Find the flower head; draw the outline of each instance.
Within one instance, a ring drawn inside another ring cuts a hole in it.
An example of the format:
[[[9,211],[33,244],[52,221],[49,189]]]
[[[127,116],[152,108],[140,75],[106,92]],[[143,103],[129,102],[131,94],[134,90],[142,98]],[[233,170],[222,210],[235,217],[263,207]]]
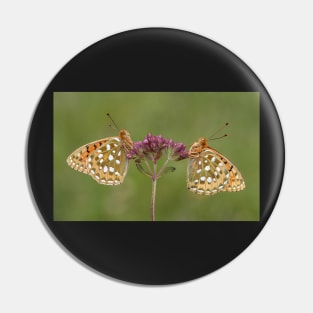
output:
[[[188,152],[184,144],[179,142],[175,142],[171,139],[165,138],[161,135],[156,136],[148,133],[144,140],[133,143],[133,147],[127,154],[127,159],[135,159],[135,163],[138,170],[143,174],[151,178],[152,182],[151,210],[152,220],[153,222],[155,219],[155,205],[156,185],[159,178],[167,173],[174,172],[176,167],[168,166],[169,161],[178,161],[188,157]],[[158,164],[163,162],[163,165]],[[164,156],[162,160],[159,159]]]
[[[168,160],[174,160],[176,161],[184,159],[188,157],[188,152],[184,144],[179,142],[175,142],[171,139],[164,138],[161,134],[156,136],[149,133],[148,134],[143,141],[138,141],[133,144],[133,149],[127,154],[127,158],[132,159],[140,159],[147,158],[151,161],[155,161],[161,158],[164,152],[166,155]]]

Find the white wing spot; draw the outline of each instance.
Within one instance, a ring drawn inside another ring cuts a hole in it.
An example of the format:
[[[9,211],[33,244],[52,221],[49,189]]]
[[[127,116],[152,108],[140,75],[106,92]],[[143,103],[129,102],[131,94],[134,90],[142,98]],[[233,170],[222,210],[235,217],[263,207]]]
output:
[[[210,177],[209,178],[208,176],[207,181],[209,184],[212,182],[212,178]]]
[[[106,146],[106,149],[107,151],[111,149],[111,147],[108,143]]]
[[[205,167],[205,171],[210,171],[210,166],[208,165],[206,166]]]
[[[115,158],[110,154],[108,157],[108,160],[111,161]]]
[[[120,160],[117,159],[115,160],[116,164],[120,165],[118,164],[120,164]]]
[[[205,176],[201,176],[200,179],[200,181],[204,182],[206,180]]]
[[[98,156],[99,159],[102,159],[103,158],[103,154],[101,152]]]
[[[109,172],[114,173],[114,168],[113,167],[109,167]]]
[[[103,171],[105,173],[109,172],[108,171],[108,167],[106,166],[104,166]]]

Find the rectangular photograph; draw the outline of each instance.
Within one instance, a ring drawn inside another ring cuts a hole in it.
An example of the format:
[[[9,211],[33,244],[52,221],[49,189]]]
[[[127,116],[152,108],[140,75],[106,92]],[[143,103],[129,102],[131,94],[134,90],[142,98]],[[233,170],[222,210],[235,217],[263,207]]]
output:
[[[54,142],[53,193],[54,221],[183,221],[260,221],[260,96],[259,92],[54,92],[53,134]]]

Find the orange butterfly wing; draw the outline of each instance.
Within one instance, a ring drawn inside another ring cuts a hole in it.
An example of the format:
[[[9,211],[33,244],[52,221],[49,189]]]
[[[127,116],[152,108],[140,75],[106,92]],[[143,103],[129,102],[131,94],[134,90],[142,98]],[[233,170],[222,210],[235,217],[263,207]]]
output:
[[[189,153],[189,158],[190,158],[187,170],[187,188],[196,194],[213,195],[219,192],[225,191],[232,192],[243,190],[245,187],[245,183],[243,178],[238,169],[225,157],[213,148],[209,147],[206,138],[201,138],[191,146]]]
[[[126,130],[121,130],[118,137],[110,137],[93,142],[83,146],[77,149],[67,158],[67,162],[70,167],[74,169],[89,175],[100,184],[109,185],[117,185],[122,183],[127,173],[128,165],[127,152],[131,149],[133,144],[129,134]]]

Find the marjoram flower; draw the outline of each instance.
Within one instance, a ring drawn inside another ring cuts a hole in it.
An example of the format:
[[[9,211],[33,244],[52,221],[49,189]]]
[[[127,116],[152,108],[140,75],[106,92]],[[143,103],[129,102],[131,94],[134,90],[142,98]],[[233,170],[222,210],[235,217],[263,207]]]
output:
[[[156,136],[150,133],[141,141],[135,142],[132,149],[128,152],[127,157],[129,159],[134,159],[138,170],[143,174],[151,178],[152,180],[151,214],[153,222],[155,219],[155,206],[156,184],[158,178],[169,172],[173,172],[176,168],[167,166],[169,161],[177,161],[188,158],[188,152],[184,144],[179,142],[175,142],[171,139],[164,138],[161,134]],[[163,156],[164,163],[158,168],[157,161],[161,159]]]

